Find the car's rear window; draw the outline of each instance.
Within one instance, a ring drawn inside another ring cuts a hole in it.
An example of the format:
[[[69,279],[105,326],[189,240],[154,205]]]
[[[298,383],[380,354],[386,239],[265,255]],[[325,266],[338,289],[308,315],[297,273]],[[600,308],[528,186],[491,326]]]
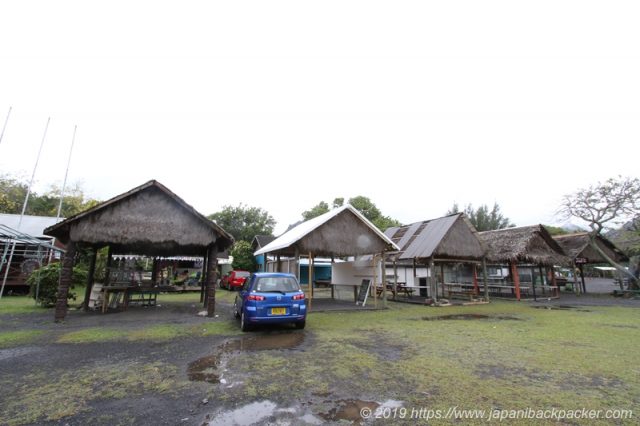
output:
[[[267,292],[287,292],[298,291],[300,288],[297,282],[294,278],[290,277],[263,277],[258,280],[256,287],[256,291]]]
[[[249,277],[250,275],[250,273],[245,271],[236,271],[235,274],[238,277]]]

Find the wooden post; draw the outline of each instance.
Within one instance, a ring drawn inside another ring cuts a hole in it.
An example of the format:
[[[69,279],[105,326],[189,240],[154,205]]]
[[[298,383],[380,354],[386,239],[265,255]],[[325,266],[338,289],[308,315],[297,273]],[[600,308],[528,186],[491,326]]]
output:
[[[535,267],[532,266],[531,268],[532,284],[532,289],[534,300],[535,302],[537,299],[535,285]]]
[[[387,306],[387,291],[386,272],[386,268],[385,255],[384,251],[383,251],[380,256],[381,260],[381,275],[382,285],[383,307],[386,308]]]
[[[301,279],[300,274],[300,260],[299,262],[300,256],[299,249],[296,245],[294,254],[295,262],[295,275],[298,280],[300,280]]]
[[[479,289],[477,271],[477,265],[474,263],[473,265],[472,263],[473,282],[474,291],[476,296],[480,295],[479,294]]]
[[[154,255],[152,263],[152,273],[151,282],[152,280],[151,286],[154,287],[155,287],[157,280],[157,259]]]
[[[586,291],[586,287],[583,269],[583,264],[579,264],[579,268],[581,279],[582,289],[582,293],[584,294],[588,293]]]
[[[445,296],[445,289],[444,270],[444,263],[441,263],[440,266],[441,281],[442,295],[443,299]]]
[[[93,247],[93,251],[92,256],[91,255],[86,287],[84,301],[83,305],[83,309],[85,312],[88,311],[88,306],[89,302],[95,274],[95,269],[98,249]]]
[[[113,260],[112,255],[112,249],[110,245],[108,248],[106,267],[105,276],[105,281],[104,285],[109,285],[110,281],[110,272]]]
[[[213,317],[215,313],[215,298],[217,275],[217,247],[215,243],[209,247],[207,254],[207,275],[206,279],[207,293],[207,317]]]
[[[76,243],[73,241],[69,241],[66,248],[66,252],[63,257],[58,288],[56,305],[54,318],[55,322],[60,322],[65,319],[67,312],[67,300],[69,288],[72,283],[72,275],[76,252]]]
[[[207,263],[208,257],[207,253],[206,251],[203,257],[203,265],[202,276],[200,284],[201,289],[200,290],[200,302],[203,303],[203,307],[206,307],[206,297],[207,295],[205,289],[207,277],[208,269],[208,261]]]
[[[520,282],[518,270],[515,261],[510,262],[511,266],[511,270],[512,278],[515,289],[515,295],[517,300],[520,301]]]
[[[574,261],[573,266],[573,277],[574,279],[573,292],[577,294],[580,293],[578,281],[578,277],[576,272],[576,268],[577,266]]]
[[[309,291],[308,307],[309,311],[311,310],[313,295],[313,266],[314,268],[313,261],[313,256],[311,252],[309,252],[308,259],[308,293]]]
[[[281,262],[280,255],[278,252],[277,257],[276,264],[276,268],[275,272],[281,272]]]
[[[372,286],[371,288],[373,293],[372,296],[374,300],[374,308],[377,309],[377,282],[376,284],[377,273],[375,265],[376,259],[376,254],[372,255]]]
[[[488,281],[488,277],[486,264],[486,260],[484,257],[482,260],[483,277],[484,293],[485,301],[488,302],[489,300]]]
[[[551,279],[550,279],[552,287],[554,288],[554,292],[556,297],[559,297],[559,289],[558,287],[554,269],[552,265],[551,267],[548,268],[548,269]]]
[[[397,291],[398,287],[397,266],[397,263],[395,259],[394,258],[393,265],[394,281],[393,300],[396,300]]]
[[[435,278],[435,264],[433,259],[432,257],[429,261],[429,275],[430,275],[429,279],[430,285],[429,285],[434,303],[437,302],[438,298],[437,293],[437,284]]]

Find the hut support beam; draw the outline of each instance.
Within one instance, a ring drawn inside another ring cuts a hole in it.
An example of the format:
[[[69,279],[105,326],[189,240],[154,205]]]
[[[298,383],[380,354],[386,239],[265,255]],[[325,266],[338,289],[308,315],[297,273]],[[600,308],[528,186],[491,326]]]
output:
[[[535,285],[536,287],[535,269],[536,268],[532,266],[531,270],[532,282],[532,289],[534,300],[535,302],[537,299],[536,290]]]
[[[486,263],[486,259],[484,258],[483,257],[482,262],[483,277],[484,295],[485,301],[487,302],[489,301],[488,280],[487,268]]]
[[[209,248],[207,252],[207,275],[206,279],[207,293],[207,317],[213,317],[215,313],[215,296],[217,276],[217,247],[214,242]]]
[[[69,288],[71,284],[73,268],[76,252],[76,245],[74,241],[70,241],[67,245],[67,250],[63,257],[59,283],[58,286],[57,298],[55,312],[55,322],[59,322],[63,321],[67,313],[67,300]]]
[[[429,286],[433,301],[436,303],[438,299],[437,292],[437,285],[435,277],[435,263],[432,257],[429,261],[429,281],[430,285]]]
[[[479,294],[478,276],[477,271],[477,267],[475,263],[472,265],[473,275],[473,286],[475,295],[478,296]]]
[[[382,293],[383,307],[386,308],[387,306],[387,292],[386,271],[385,254],[383,251],[380,255],[380,267],[381,275]]]
[[[515,295],[517,300],[520,301],[520,282],[518,270],[515,261],[511,261],[510,263],[511,269],[511,273],[513,282],[515,289]]]
[[[583,264],[579,264],[578,266],[580,274],[581,279],[582,293],[584,294],[588,293],[586,291],[586,287],[583,269]]]
[[[393,296],[393,300],[396,300],[396,298],[398,287],[398,278],[397,274],[398,272],[397,267],[397,263],[394,259],[393,263],[394,283]]]
[[[313,270],[314,268],[313,255],[310,251],[309,253],[308,262],[308,295],[309,293],[308,308],[310,312],[312,306],[313,292]]]
[[[203,266],[201,279],[200,284],[201,289],[200,290],[200,303],[205,303],[206,296],[206,292],[205,290],[207,278],[208,266],[207,257],[208,259],[207,252],[203,257]],[[207,305],[202,305],[205,306]]]
[[[88,311],[89,306],[89,302],[94,280],[95,273],[95,269],[98,249],[93,247],[92,252],[92,257],[91,255],[87,280],[84,300],[83,305],[83,309],[85,312]]]

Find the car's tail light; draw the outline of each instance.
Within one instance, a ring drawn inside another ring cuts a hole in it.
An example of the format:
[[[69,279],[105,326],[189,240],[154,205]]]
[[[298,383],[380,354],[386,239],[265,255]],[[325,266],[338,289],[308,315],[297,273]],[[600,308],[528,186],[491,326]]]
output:
[[[252,294],[248,296],[247,300],[262,301],[266,300],[265,299],[265,297],[260,295],[254,295]]]
[[[292,297],[293,300],[303,300],[305,297],[304,293],[299,293],[301,294],[297,294]]]

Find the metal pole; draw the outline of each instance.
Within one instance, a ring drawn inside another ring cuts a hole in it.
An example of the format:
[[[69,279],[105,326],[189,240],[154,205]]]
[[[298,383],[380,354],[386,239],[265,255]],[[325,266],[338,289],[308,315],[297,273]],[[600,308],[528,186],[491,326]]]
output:
[[[50,117],[49,117],[46,124],[45,129],[38,153],[36,161],[25,199],[23,205],[23,206],[16,231],[20,231],[21,224],[25,213],[34,179],[38,164],[50,121]],[[4,288],[8,275],[11,263],[14,255],[16,243],[14,241],[11,251],[8,262],[3,279],[3,283],[0,292],[0,299],[2,296]]]
[[[0,134],[0,142],[1,144],[5,131],[12,109],[12,107],[10,107],[6,117],[5,122],[3,126],[2,131]]]
[[[69,169],[76,135],[77,127],[78,125],[74,126],[74,130],[70,149],[63,184],[61,190],[60,199],[57,212],[56,219],[56,224],[61,216],[61,211],[63,203],[63,200],[65,192],[68,174]]]

